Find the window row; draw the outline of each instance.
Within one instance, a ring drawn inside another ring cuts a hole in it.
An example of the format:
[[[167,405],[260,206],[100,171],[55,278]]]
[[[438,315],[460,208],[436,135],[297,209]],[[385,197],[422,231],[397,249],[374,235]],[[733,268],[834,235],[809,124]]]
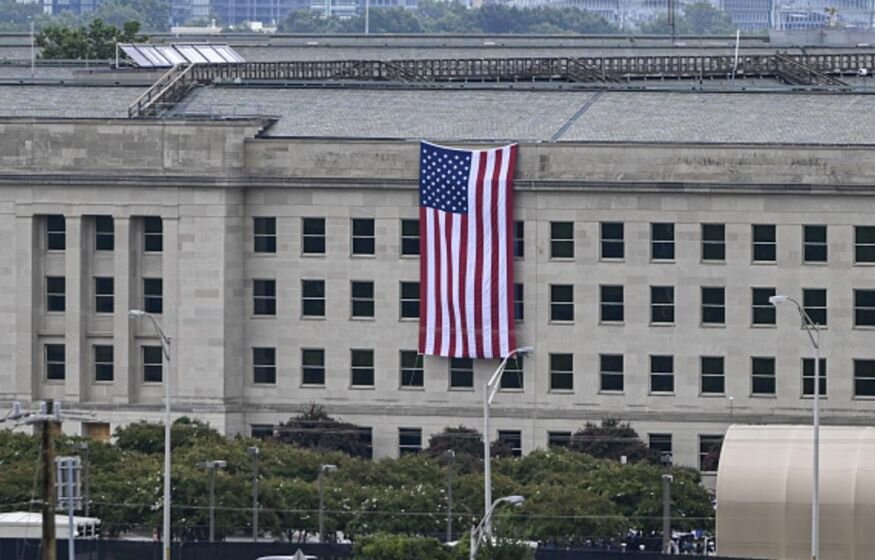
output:
[[[94,277],[92,286],[94,313],[105,314],[113,313],[115,304],[114,296],[115,284],[113,277]],[[163,314],[163,278],[142,278],[142,304],[141,309],[151,314]],[[66,278],[62,276],[47,276],[45,284],[45,302],[46,310],[50,312],[64,312],[66,308]]]
[[[699,361],[699,391],[702,396],[725,396],[727,374],[724,356],[700,356]],[[777,396],[776,358],[763,356],[750,357],[750,395],[755,396]],[[576,378],[573,353],[550,353],[549,358],[548,387],[551,392],[574,392]],[[673,394],[675,390],[675,361],[673,355],[650,355],[649,360],[649,393],[654,394]],[[623,393],[625,389],[625,373],[623,354],[600,354],[598,368],[599,391],[603,393]],[[399,389],[422,389],[425,384],[423,357],[414,350],[401,350],[399,354],[398,371]],[[374,349],[352,349],[350,353],[350,387],[373,387],[375,383]],[[325,349],[306,348],[301,350],[301,385],[306,386],[324,386],[326,378]],[[257,384],[275,384],[277,380],[277,366],[276,349],[272,347],[254,347],[252,351],[252,383]],[[813,358],[803,358],[801,362],[802,396],[813,396],[815,391],[814,378],[819,378],[818,391],[821,396],[827,396],[827,360],[820,358],[818,373]],[[448,365],[448,389],[474,389],[474,364],[471,358],[450,358]],[[854,397],[875,397],[875,360],[860,359],[854,361]],[[500,382],[500,388],[506,390],[523,390],[525,386],[522,357],[509,361]]]
[[[721,286],[700,287],[700,323],[704,325],[725,325],[727,303],[726,288]],[[621,323],[625,321],[625,288],[621,285],[600,285],[599,290],[599,320],[603,323]],[[651,324],[675,324],[675,286],[650,286],[650,307],[649,320]],[[549,286],[550,308],[550,320],[556,322],[571,322],[575,320],[574,284],[554,284]],[[768,300],[777,293],[775,287],[753,287],[750,292],[751,324],[761,326],[776,325],[776,307]],[[853,326],[858,327],[875,327],[875,289],[854,289],[853,294]],[[823,288],[803,288],[801,304],[813,322],[820,326],[828,326],[827,290]]]
[[[705,262],[725,262],[727,253],[726,225],[721,223],[702,223],[700,227],[700,259]],[[777,226],[773,224],[752,224],[751,229],[751,262],[775,263],[777,258]],[[656,261],[674,261],[676,252],[675,224],[668,222],[650,223],[650,259]],[[826,263],[828,259],[827,225],[802,225],[802,263]],[[553,259],[575,259],[575,223],[571,221],[550,221],[549,256]],[[375,218],[351,218],[349,231],[351,255],[374,256],[376,248]],[[625,256],[625,224],[621,222],[600,222],[600,258],[604,260],[623,260]],[[322,217],[301,217],[301,252],[305,255],[320,255],[326,253],[326,219]],[[253,250],[257,253],[277,253],[277,217],[254,217],[253,222]],[[875,263],[875,226],[854,226],[854,259],[856,263]],[[420,253],[419,219],[400,219],[400,252],[402,256],[416,256]],[[515,221],[513,225],[513,251],[516,258],[525,258],[525,229],[523,221]]]
[[[91,346],[92,355],[93,377],[94,382],[112,382],[115,378],[114,347],[110,344],[100,344]],[[163,352],[160,345],[145,345],[140,347],[141,357],[141,382],[146,383],[161,383],[163,379]],[[45,376],[47,381],[63,381],[66,377],[65,344],[45,344],[44,348],[45,362]]]
[[[93,220],[94,250],[99,251],[115,251],[115,230],[114,217],[107,215],[87,216]],[[66,218],[62,215],[44,215],[46,249],[50,251],[64,251],[66,247]],[[142,241],[142,248],[144,252],[163,252],[163,222],[161,217],[155,216],[141,216],[143,230]]]

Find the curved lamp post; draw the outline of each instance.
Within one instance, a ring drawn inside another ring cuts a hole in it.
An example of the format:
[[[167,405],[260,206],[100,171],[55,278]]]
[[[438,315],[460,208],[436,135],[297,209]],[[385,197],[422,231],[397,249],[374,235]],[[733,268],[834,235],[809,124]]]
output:
[[[472,529],[470,537],[470,560],[475,560],[479,547],[483,541],[491,539],[491,527],[492,517],[495,510],[500,504],[505,503],[512,505],[517,506],[524,502],[525,497],[517,495],[503,497],[498,499],[487,508],[484,516],[476,528]]]
[[[792,303],[796,308],[802,320],[802,324],[806,331],[815,353],[814,367],[813,408],[813,468],[812,501],[811,548],[811,560],[817,560],[819,553],[819,430],[820,426],[819,413],[820,387],[820,325],[812,320],[798,300],[786,295],[779,295],[769,297],[769,302],[775,306],[787,302]]]
[[[152,314],[138,309],[132,309],[128,311],[130,317],[135,318],[145,317],[149,319],[157,331],[161,344],[163,355],[168,365],[166,375],[164,376],[165,394],[165,431],[164,454],[164,488],[163,511],[163,530],[162,534],[163,546],[163,560],[170,560],[171,556],[170,550],[171,544],[171,516],[170,512],[171,502],[171,415],[170,366],[170,357],[171,339],[166,335],[158,322]]]
[[[513,350],[507,354],[485,385],[483,406],[484,420],[484,430],[483,434],[484,442],[484,519],[486,523],[483,529],[487,534],[491,534],[491,525],[490,516],[492,500],[491,459],[489,417],[490,406],[499,388],[501,377],[510,359],[516,356],[524,356],[533,352],[535,348],[529,347],[521,347]]]

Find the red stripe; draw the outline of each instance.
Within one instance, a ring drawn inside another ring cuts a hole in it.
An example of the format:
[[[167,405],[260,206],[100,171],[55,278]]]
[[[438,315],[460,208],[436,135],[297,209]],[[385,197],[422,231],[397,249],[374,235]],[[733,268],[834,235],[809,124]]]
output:
[[[419,230],[420,274],[419,295],[420,299],[419,328],[419,353],[424,355],[425,349],[428,319],[427,314],[428,291],[432,280],[428,276],[428,266],[427,268],[428,257],[427,245],[428,233],[426,230],[426,223],[427,207],[420,205],[419,212]]]
[[[467,298],[466,286],[467,282],[468,231],[468,218],[466,213],[460,216],[460,257],[459,264],[460,268],[459,273],[460,281],[459,300],[461,323],[460,321],[462,346],[461,356],[466,358],[469,354],[467,331],[467,310],[466,306]]]
[[[484,353],[482,304],[483,306],[483,292],[482,288],[483,276],[483,237],[484,227],[483,220],[484,180],[487,156],[485,151],[478,154],[480,160],[476,185],[476,197],[475,212],[477,239],[475,268],[474,321],[476,347],[472,353],[472,357],[482,357]]]
[[[453,357],[455,348],[455,337],[456,333],[455,322],[457,301],[454,296],[453,289],[453,282],[454,276],[457,272],[453,269],[453,250],[452,246],[453,234],[453,223],[455,220],[455,213],[451,212],[447,212],[444,233],[447,246],[447,261],[446,265],[447,271],[447,291],[449,303],[449,320],[448,355]]]
[[[513,144],[510,149],[506,181],[506,204],[504,211],[506,218],[506,227],[507,275],[507,299],[506,303],[508,323],[507,329],[508,343],[508,349],[512,350],[517,347],[515,333],[514,300],[515,284],[513,242],[513,230],[514,226],[513,217],[514,200],[513,181],[517,152],[517,145]]]
[[[501,172],[503,154],[502,150],[495,150],[495,163],[491,180],[489,187],[492,193],[491,202],[491,222],[489,226],[492,231],[492,251],[493,257],[490,264],[492,269],[491,282],[490,303],[492,318],[491,345],[493,358],[498,357],[500,353],[499,337],[500,327],[500,321],[499,308],[501,304],[499,300],[499,249],[501,240],[499,227],[498,214],[499,210],[498,197],[499,193],[498,182]]]
[[[435,266],[435,274],[432,280],[432,285],[435,296],[435,351],[440,356],[442,349],[441,343],[443,330],[442,325],[442,296],[440,287],[440,283],[442,275],[441,267],[442,263],[441,259],[440,242],[441,237],[440,224],[437,216],[438,212],[432,208],[434,230],[432,234],[432,238],[435,244],[434,258]]]

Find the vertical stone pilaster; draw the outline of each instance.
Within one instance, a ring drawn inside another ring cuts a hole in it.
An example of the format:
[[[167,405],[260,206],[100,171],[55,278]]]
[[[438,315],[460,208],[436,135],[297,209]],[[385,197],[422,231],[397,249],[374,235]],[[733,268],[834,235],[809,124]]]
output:
[[[34,260],[40,251],[38,239],[35,235],[35,220],[32,215],[16,216],[15,232],[16,254],[16,289],[17,293],[15,334],[16,338],[15,375],[15,385],[14,392],[17,399],[32,400],[39,398],[39,389],[41,378],[39,362],[35,362],[34,315],[39,307],[34,288]]]
[[[132,383],[135,375],[132,370],[131,350],[132,346],[132,322],[129,316],[129,310],[135,307],[132,300],[132,288],[131,255],[134,254],[131,236],[131,219],[127,217],[119,217],[114,220],[115,243],[114,260],[114,284],[115,288],[114,301],[113,334],[114,370],[115,374],[113,402],[121,404],[131,403],[132,397]]]
[[[72,402],[77,402],[83,399],[87,400],[88,372],[83,370],[87,355],[84,316],[87,309],[86,293],[90,292],[88,285],[89,278],[83,278],[83,274],[87,272],[84,266],[83,257],[82,216],[66,216],[65,280],[66,288],[66,305],[64,319],[65,346],[66,358],[65,399]]]

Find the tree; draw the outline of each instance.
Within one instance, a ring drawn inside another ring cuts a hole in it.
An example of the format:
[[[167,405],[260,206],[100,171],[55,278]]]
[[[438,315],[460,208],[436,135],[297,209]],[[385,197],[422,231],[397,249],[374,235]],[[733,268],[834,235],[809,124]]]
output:
[[[371,446],[365,437],[366,432],[363,428],[354,424],[340,421],[330,417],[321,405],[310,404],[308,408],[285,423],[277,426],[276,438],[283,442],[293,444],[300,447],[326,451],[330,450],[339,451],[354,457],[371,458]]]
[[[29,3],[20,3],[13,0],[5,0],[0,3],[0,31],[23,31],[28,29],[31,21],[35,19],[41,14],[42,7],[40,3],[33,2]]]
[[[442,432],[434,434],[430,437],[428,446],[425,452],[432,457],[439,457],[444,455],[447,451],[452,450],[457,456],[465,454],[482,459],[483,455],[483,440],[481,434],[475,429],[462,426],[456,427],[446,427]]]
[[[675,29],[677,34],[721,35],[734,34],[737,28],[733,22],[730,15],[705,1],[698,1],[685,7],[682,15],[676,16]],[[641,25],[642,33],[661,34],[671,34],[671,27],[666,16],[662,15],[655,19]]]
[[[570,450],[588,454],[594,457],[618,461],[624,456],[628,462],[632,463],[643,460],[657,462],[659,458],[655,452],[646,446],[629,423],[623,423],[617,419],[608,418],[603,420],[600,427],[588,421],[583,428],[572,435],[569,445]]]
[[[450,560],[450,551],[437,540],[432,538],[402,536],[391,534],[379,533],[358,540],[355,544],[354,555],[356,559],[367,560]]]
[[[164,424],[142,421],[117,428],[115,432],[116,444],[120,449],[148,454],[164,454]],[[180,417],[174,422],[171,428],[171,449],[193,446],[197,444],[210,443],[217,443],[225,439],[222,435],[205,423],[185,417]]]
[[[142,41],[146,39],[138,35],[140,24],[136,21],[129,21],[125,22],[122,29],[105,23],[99,19],[95,19],[86,27],[78,27],[74,28],[60,25],[51,25],[43,29],[36,37],[36,43],[41,49],[40,57],[46,59],[87,59],[91,60],[108,59],[115,57],[115,45],[119,42],[133,42]]]

